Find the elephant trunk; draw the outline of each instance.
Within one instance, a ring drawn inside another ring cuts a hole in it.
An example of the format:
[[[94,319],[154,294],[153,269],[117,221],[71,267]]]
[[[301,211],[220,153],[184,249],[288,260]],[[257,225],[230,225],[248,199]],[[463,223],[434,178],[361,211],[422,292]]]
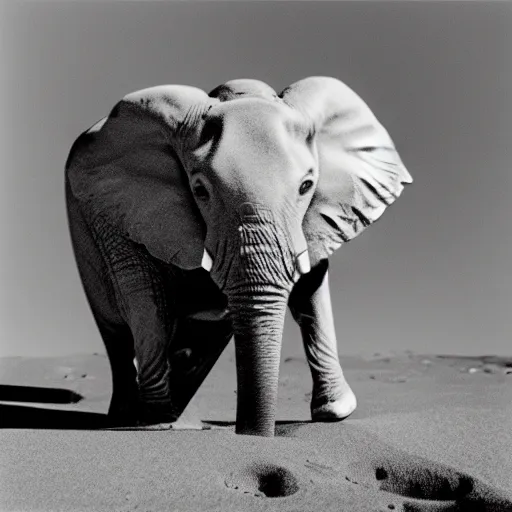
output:
[[[234,259],[229,265],[230,270],[225,290],[231,315],[235,340],[237,375],[237,411],[236,432],[242,434],[274,436],[281,344],[288,298],[296,278],[296,250],[284,227],[274,219],[271,211],[259,205],[245,203],[242,207],[242,220],[238,227],[237,248]]]
[[[266,298],[250,296],[231,302],[230,308],[233,314],[233,325],[235,341],[237,376],[237,409],[236,434],[256,435],[270,437],[274,436],[280,358],[282,338],[287,301],[287,297],[277,296],[267,292]]]

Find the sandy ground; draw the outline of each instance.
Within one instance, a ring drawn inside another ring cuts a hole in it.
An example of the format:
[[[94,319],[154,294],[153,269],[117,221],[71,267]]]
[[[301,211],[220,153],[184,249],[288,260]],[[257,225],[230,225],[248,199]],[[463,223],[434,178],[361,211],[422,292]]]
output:
[[[292,512],[321,511],[512,511],[512,358],[466,358],[400,353],[342,358],[346,376],[359,400],[358,410],[342,423],[312,423],[308,420],[311,379],[302,353],[282,355],[277,434],[273,439],[234,435],[236,381],[233,348],[230,344],[179,421],[181,427],[207,427],[202,430],[135,431],[106,431],[94,427],[101,422],[108,407],[111,387],[108,361],[103,354],[56,358],[5,358],[0,360],[0,511],[30,510],[155,511],[247,511],[280,510]]]

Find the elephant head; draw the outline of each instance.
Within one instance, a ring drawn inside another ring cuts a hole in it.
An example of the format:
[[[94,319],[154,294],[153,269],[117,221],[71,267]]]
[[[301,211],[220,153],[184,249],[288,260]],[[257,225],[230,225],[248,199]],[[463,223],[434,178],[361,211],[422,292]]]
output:
[[[143,244],[152,256],[185,269],[204,268],[227,297],[234,330],[238,384],[236,432],[270,437],[274,432],[281,342],[286,307],[290,291],[300,276],[380,217],[383,212],[402,192],[404,184],[413,181],[400,159],[391,138],[366,105],[350,88],[334,78],[312,77],[293,84],[278,95],[272,88],[256,80],[234,80],[214,89],[209,95],[196,88],[185,86],[159,86],[129,94],[115,106],[108,117],[89,131],[88,149],[77,157],[70,175],[71,188],[92,216],[102,216],[136,243]]]

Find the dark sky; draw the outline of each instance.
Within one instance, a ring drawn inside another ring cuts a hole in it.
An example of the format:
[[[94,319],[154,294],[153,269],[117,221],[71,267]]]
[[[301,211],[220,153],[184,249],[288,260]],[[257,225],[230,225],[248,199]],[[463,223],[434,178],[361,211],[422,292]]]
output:
[[[415,181],[377,223],[331,258],[331,282],[340,352],[351,353],[405,349],[433,353],[511,353],[512,279],[511,195],[512,99],[512,5],[508,3],[336,2],[180,3],[20,3],[4,2],[0,8],[0,50],[2,71],[0,232],[1,354],[59,354],[103,350],[80,285],[68,235],[63,190],[63,167],[71,144],[78,134],[106,114],[122,96],[137,89],[165,83],[188,84],[209,90],[228,79],[250,77],[266,81],[278,91],[298,79],[312,75],[331,75],[344,81],[363,97],[389,131]],[[286,327],[285,344],[300,344],[295,326]]]

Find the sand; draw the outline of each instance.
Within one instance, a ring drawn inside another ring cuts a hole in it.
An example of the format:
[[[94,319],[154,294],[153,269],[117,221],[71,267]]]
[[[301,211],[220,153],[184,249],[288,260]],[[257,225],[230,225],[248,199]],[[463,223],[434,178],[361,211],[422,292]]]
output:
[[[151,431],[104,430],[99,428],[108,406],[111,391],[108,359],[102,354],[55,358],[4,358],[0,360],[0,511],[34,510],[153,511],[248,511],[279,510],[292,512],[313,511],[512,511],[512,359],[485,357],[464,358],[398,353],[342,357],[345,373],[358,398],[359,406],[353,415],[341,423],[312,423],[308,420],[311,379],[302,353],[284,353],[281,367],[277,435],[273,439],[234,435],[236,381],[233,348],[230,344],[177,424],[183,430]]]

